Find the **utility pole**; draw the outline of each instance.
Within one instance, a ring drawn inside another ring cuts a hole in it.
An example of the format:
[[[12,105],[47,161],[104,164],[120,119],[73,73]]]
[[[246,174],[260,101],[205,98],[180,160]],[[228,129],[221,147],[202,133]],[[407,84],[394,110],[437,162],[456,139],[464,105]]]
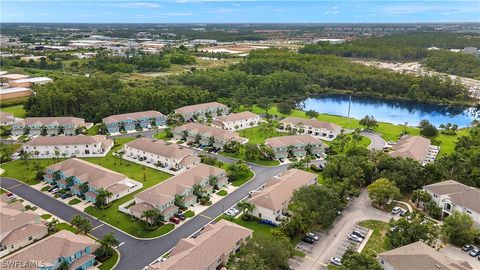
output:
[[[349,99],[348,112],[347,117],[350,118],[351,103],[351,96],[350,94]]]

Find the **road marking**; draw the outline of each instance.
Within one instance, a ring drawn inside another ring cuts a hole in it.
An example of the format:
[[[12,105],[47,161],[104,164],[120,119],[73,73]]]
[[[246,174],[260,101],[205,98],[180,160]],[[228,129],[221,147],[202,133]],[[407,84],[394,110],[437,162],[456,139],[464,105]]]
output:
[[[22,186],[24,184],[19,183],[19,184],[13,186],[8,188],[8,189],[12,189],[18,187],[18,186]]]
[[[103,223],[95,227],[90,231],[92,231],[99,228],[103,226],[104,224]]]
[[[124,242],[121,243],[117,246],[114,248],[118,248],[124,244],[126,243]]]
[[[315,261],[316,260],[308,256],[305,256],[305,258],[311,260],[311,261]]]
[[[212,218],[203,214],[199,214],[199,215],[208,219],[211,220]]]

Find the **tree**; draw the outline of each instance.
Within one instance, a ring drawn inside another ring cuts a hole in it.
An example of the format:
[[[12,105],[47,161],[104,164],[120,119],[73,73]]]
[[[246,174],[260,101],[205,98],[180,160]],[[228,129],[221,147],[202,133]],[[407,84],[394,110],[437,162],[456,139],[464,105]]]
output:
[[[73,185],[74,185],[74,178],[73,176],[69,176],[71,177],[67,177],[65,180],[66,182],[66,186],[69,187]]]
[[[251,220],[253,212],[255,208],[255,205],[246,201],[242,201],[238,203],[237,202],[237,207],[242,211],[249,221],[250,220]]]
[[[380,178],[375,181],[367,187],[369,197],[380,206],[382,206],[389,200],[394,199],[400,197],[400,191],[397,187],[395,183],[386,178]]]
[[[417,207],[418,207],[420,203],[426,204],[430,202],[432,199],[431,195],[427,192],[421,189],[417,189],[412,192],[411,200],[415,203]]]
[[[280,113],[284,115],[289,115],[294,108],[295,110],[295,103],[292,101],[284,101],[277,104],[277,108]]]
[[[453,213],[444,219],[442,230],[443,234],[448,238],[449,242],[455,245],[462,245],[472,243],[474,237],[478,232],[473,227],[473,219],[468,213],[455,211]]]
[[[182,207],[183,205],[183,200],[185,196],[184,195],[176,194],[174,200],[174,204],[179,207]]]
[[[84,217],[80,215],[75,215],[70,222],[72,226],[76,228],[78,232],[80,232],[86,235],[87,234],[91,231],[92,227],[91,221],[87,218]]]
[[[148,225],[153,226],[155,226],[159,224],[162,217],[160,212],[158,209],[154,208],[153,209],[149,209],[143,212],[141,216],[142,219],[146,220]]]
[[[219,187],[218,186],[218,178],[215,176],[211,175],[209,178],[209,185],[215,188]]]
[[[344,254],[342,258],[342,266],[338,269],[343,270],[353,270],[351,269],[360,270],[381,270],[383,269],[379,264],[376,258],[376,255],[370,252],[366,252],[358,253],[353,248],[348,248]]]
[[[426,220],[424,215],[420,213],[411,213],[409,219],[403,217],[397,220],[392,219],[390,222],[391,229],[387,233],[387,237],[390,245],[394,248],[410,244],[419,241],[421,241],[431,246],[437,239],[440,231],[438,226],[433,222]]]
[[[232,181],[236,180],[241,176],[246,175],[250,170],[248,166],[249,165],[247,165],[241,161],[238,161],[238,162],[231,164],[228,165],[226,170],[230,181]]]
[[[264,110],[266,115],[268,114],[268,110],[271,108],[272,104],[271,99],[270,99],[266,97],[261,97],[258,99],[257,106],[260,108]]]
[[[113,232],[111,232],[106,234],[99,240],[98,241],[100,244],[100,246],[94,253],[97,259],[102,262],[111,257],[114,251],[113,248],[114,247],[120,244],[120,243],[115,237]]]
[[[58,132],[57,130],[58,135],[63,134],[65,129],[64,126],[60,125],[58,127]]]
[[[238,153],[240,150],[241,146],[239,142],[237,141],[235,141],[231,140],[233,141],[228,141],[223,147],[223,151],[229,153]]]
[[[193,194],[198,198],[203,196],[203,191],[202,187],[198,184],[194,184],[193,187]]]
[[[367,115],[359,121],[359,124],[365,127],[366,129],[371,130],[376,129],[374,128],[378,127],[378,123],[376,119],[372,116]]]
[[[215,137],[211,136],[211,138],[210,136],[208,140],[209,146],[213,146],[215,142]]]
[[[55,233],[57,230],[56,226],[59,222],[59,220],[55,218],[54,217],[51,221],[47,222],[47,225],[46,223],[48,233],[51,234]]]
[[[52,181],[55,183],[62,178],[62,172],[59,170],[57,170],[53,172],[52,177]]]
[[[29,169],[29,161],[32,156],[32,153],[30,152],[23,151],[20,156],[20,157],[23,161],[27,170]]]
[[[88,192],[89,189],[88,182],[84,182],[79,185],[79,190],[81,194],[83,194],[87,192]]]
[[[41,128],[40,135],[42,136],[46,136],[48,135],[47,131],[47,127],[44,125],[42,125]]]
[[[420,131],[420,135],[424,136],[428,138],[433,138],[437,136],[438,136],[438,132],[437,128],[433,125],[427,120],[421,120],[419,124]]]
[[[313,110],[309,110],[305,112],[306,116],[309,118],[317,118],[319,115],[319,113]]]
[[[248,143],[244,145],[245,149],[245,156],[247,160],[255,160],[258,158],[259,154],[259,150],[257,145],[252,143]]]
[[[95,199],[95,206],[100,209],[102,209],[104,208],[108,205],[110,197],[113,196],[113,193],[105,189],[101,188],[98,190],[97,191],[97,195]]]

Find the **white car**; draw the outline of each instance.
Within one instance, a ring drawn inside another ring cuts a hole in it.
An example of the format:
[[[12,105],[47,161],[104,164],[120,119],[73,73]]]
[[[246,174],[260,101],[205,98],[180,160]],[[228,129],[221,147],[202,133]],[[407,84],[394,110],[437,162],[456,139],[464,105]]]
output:
[[[337,257],[333,257],[330,259],[330,263],[337,266],[342,266],[341,259]]]
[[[348,239],[359,243],[363,242],[363,238],[360,237],[354,234],[350,234],[348,237]]]
[[[235,211],[234,213],[231,209],[227,209],[229,210],[225,211],[225,214],[229,216],[236,216]]]
[[[396,214],[400,213],[400,212],[402,208],[397,206],[398,207],[394,207],[391,212],[393,213],[391,214]]]
[[[249,191],[249,193],[248,193],[250,197],[252,197],[254,193],[258,192],[255,190],[251,190],[253,191]]]
[[[227,209],[231,211],[236,215],[240,213],[240,210],[237,209],[233,207],[229,209]]]
[[[315,234],[311,232],[307,232],[309,233],[306,233],[306,237],[307,236],[315,240],[316,241],[320,240],[319,239],[319,237]]]

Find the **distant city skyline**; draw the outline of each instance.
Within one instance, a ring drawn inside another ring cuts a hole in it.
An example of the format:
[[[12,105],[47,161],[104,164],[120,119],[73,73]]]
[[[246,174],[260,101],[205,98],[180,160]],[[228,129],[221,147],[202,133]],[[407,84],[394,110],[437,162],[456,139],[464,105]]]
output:
[[[138,1],[120,0],[116,1],[104,0],[63,1],[51,0],[1,0],[1,22],[106,23],[414,23],[437,22],[480,22],[480,3],[475,0],[415,1],[312,1],[282,1],[264,0],[260,1],[250,0],[241,1],[225,0],[182,0]]]

